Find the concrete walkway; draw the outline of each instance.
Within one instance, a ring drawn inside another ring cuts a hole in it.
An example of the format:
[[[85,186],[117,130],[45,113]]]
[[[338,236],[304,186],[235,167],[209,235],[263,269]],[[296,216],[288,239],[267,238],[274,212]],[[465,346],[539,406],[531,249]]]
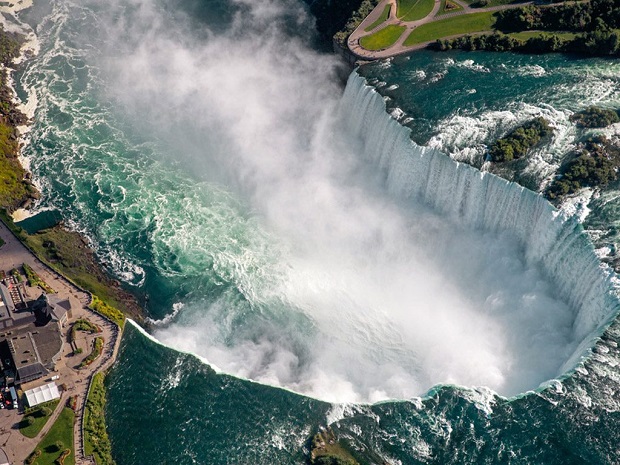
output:
[[[6,242],[0,249],[0,269],[7,270],[20,267],[24,263],[29,264],[39,276],[58,293],[59,298],[71,298],[81,304],[74,310],[70,323],[80,318],[86,319],[99,326],[102,331],[96,334],[81,336],[84,353],[78,356],[72,355],[73,349],[65,342],[63,349],[63,356],[57,365],[58,383],[65,386],[66,391],[61,391],[61,401],[43,429],[36,438],[25,438],[18,430],[19,422],[23,417],[14,410],[0,410],[0,445],[4,448],[12,464],[21,464],[49,430],[71,396],[77,396],[76,418],[74,439],[75,459],[76,464],[93,464],[92,459],[85,457],[83,446],[83,419],[84,407],[93,375],[99,371],[107,370],[115,361],[121,339],[118,327],[107,319],[87,308],[92,296],[78,288],[37,259],[12,233],[4,224],[0,222],[0,237]],[[96,335],[104,338],[104,345],[101,356],[86,368],[78,368],[79,364],[90,352],[89,346]],[[66,341],[70,328],[70,324],[63,328],[63,341]]]
[[[422,25],[462,15],[498,11],[520,7],[535,3],[528,2],[483,8],[471,8],[465,1],[452,0],[464,9],[437,16],[441,7],[441,0],[435,0],[433,10],[425,17],[416,21],[403,21],[396,17],[397,6],[395,0],[382,0],[360,24],[348,38],[347,43],[349,50],[357,57],[363,60],[373,60],[391,57],[426,48],[430,44],[435,43],[437,39],[405,47],[404,43],[414,29]],[[405,30],[394,44],[382,50],[371,51],[362,47],[360,43],[361,38],[375,33],[388,25],[404,26]],[[387,20],[375,27],[369,31],[364,30],[379,19],[388,4],[391,9]],[[460,34],[442,38],[451,39],[469,34]]]

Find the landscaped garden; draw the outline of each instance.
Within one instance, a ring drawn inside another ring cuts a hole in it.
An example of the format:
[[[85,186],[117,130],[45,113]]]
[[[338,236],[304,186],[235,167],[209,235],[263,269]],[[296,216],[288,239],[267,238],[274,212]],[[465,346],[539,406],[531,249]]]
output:
[[[72,409],[65,407],[51,429],[24,463],[31,465],[59,465],[57,464],[71,465],[75,465],[75,454],[73,446],[73,428],[75,415]]]
[[[27,437],[32,438],[36,437],[37,435],[42,429],[60,401],[55,400],[26,410],[24,418],[19,424],[19,429],[22,434]]]

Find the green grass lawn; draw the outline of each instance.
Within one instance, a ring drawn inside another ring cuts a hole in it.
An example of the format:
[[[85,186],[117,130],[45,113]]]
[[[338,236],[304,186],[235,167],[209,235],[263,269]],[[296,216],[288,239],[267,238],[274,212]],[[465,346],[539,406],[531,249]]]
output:
[[[394,44],[400,37],[407,28],[403,26],[393,25],[389,25],[370,36],[361,37],[360,42],[361,46],[368,50],[382,50]]]
[[[431,41],[445,37],[462,34],[472,33],[492,30],[495,22],[494,12],[483,12],[481,13],[467,14],[441,20],[425,24],[415,29],[404,42],[405,47]]]
[[[33,465],[56,465],[56,461],[60,456],[62,452],[57,450],[55,445],[59,440],[63,445],[63,449],[70,449],[71,453],[65,460],[65,465],[75,465],[75,452],[73,446],[73,439],[74,411],[65,407],[56,421],[48,433],[36,447],[42,452]]]
[[[434,5],[434,0],[397,0],[397,17],[405,21],[415,21],[423,18],[430,14]]]
[[[386,21],[389,16],[391,5],[386,5],[380,17],[374,22],[366,28],[365,29],[366,33],[372,30],[378,26],[382,23]]]
[[[442,0],[440,8],[437,14],[437,16],[446,15],[444,14],[452,13],[463,10],[463,8],[458,4],[449,0]],[[451,6],[448,9],[447,6]]]
[[[35,419],[33,425],[28,425],[25,419],[19,423],[19,430],[25,437],[34,438],[39,433],[46,423],[58,404],[60,400],[55,400],[36,407],[30,412],[26,414],[24,418],[31,416]],[[50,415],[44,415],[42,411],[44,407],[50,408]]]

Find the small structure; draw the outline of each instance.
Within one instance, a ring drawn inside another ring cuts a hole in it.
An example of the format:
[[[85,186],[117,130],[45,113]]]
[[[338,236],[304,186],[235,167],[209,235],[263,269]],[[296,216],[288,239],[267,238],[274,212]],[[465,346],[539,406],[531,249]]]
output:
[[[72,319],[72,302],[68,299],[61,299],[54,295],[43,293],[31,306],[36,313],[38,311],[44,325],[50,321],[58,322],[62,328],[64,327],[70,317]]]
[[[24,392],[29,407],[33,407],[42,403],[48,402],[52,400],[60,398],[60,394],[57,386],[54,382],[50,382],[50,383],[28,390]]]

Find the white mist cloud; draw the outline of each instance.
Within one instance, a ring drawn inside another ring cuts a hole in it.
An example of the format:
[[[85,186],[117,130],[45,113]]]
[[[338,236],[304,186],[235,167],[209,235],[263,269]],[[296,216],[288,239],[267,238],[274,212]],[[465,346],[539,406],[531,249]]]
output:
[[[399,203],[385,193],[379,175],[357,157],[360,142],[343,132],[338,120],[337,59],[311,51],[299,37],[281,32],[284,24],[305,32],[309,29],[307,13],[295,2],[241,1],[228,31],[194,40],[197,32],[182,21],[174,21],[151,2],[130,1],[112,6],[125,14],[108,20],[108,48],[102,50],[109,89],[120,106],[145,133],[155,134],[168,148],[172,162],[177,162],[197,179],[220,182],[241,197],[271,236],[280,258],[277,264],[266,264],[255,258],[264,250],[238,247],[233,232],[220,251],[201,250],[201,224],[186,224],[167,245],[197,274],[205,261],[199,255],[226,254],[227,271],[237,288],[223,292],[217,301],[192,294],[174,323],[155,332],[157,338],[179,349],[195,352],[227,372],[334,401],[374,401],[420,395],[436,383],[484,385],[508,395],[530,388],[555,375],[574,347],[571,338],[572,313],[537,269],[525,264],[522,246],[508,234],[500,235],[465,229],[421,205]],[[192,217],[191,213],[170,211],[166,214]]]

